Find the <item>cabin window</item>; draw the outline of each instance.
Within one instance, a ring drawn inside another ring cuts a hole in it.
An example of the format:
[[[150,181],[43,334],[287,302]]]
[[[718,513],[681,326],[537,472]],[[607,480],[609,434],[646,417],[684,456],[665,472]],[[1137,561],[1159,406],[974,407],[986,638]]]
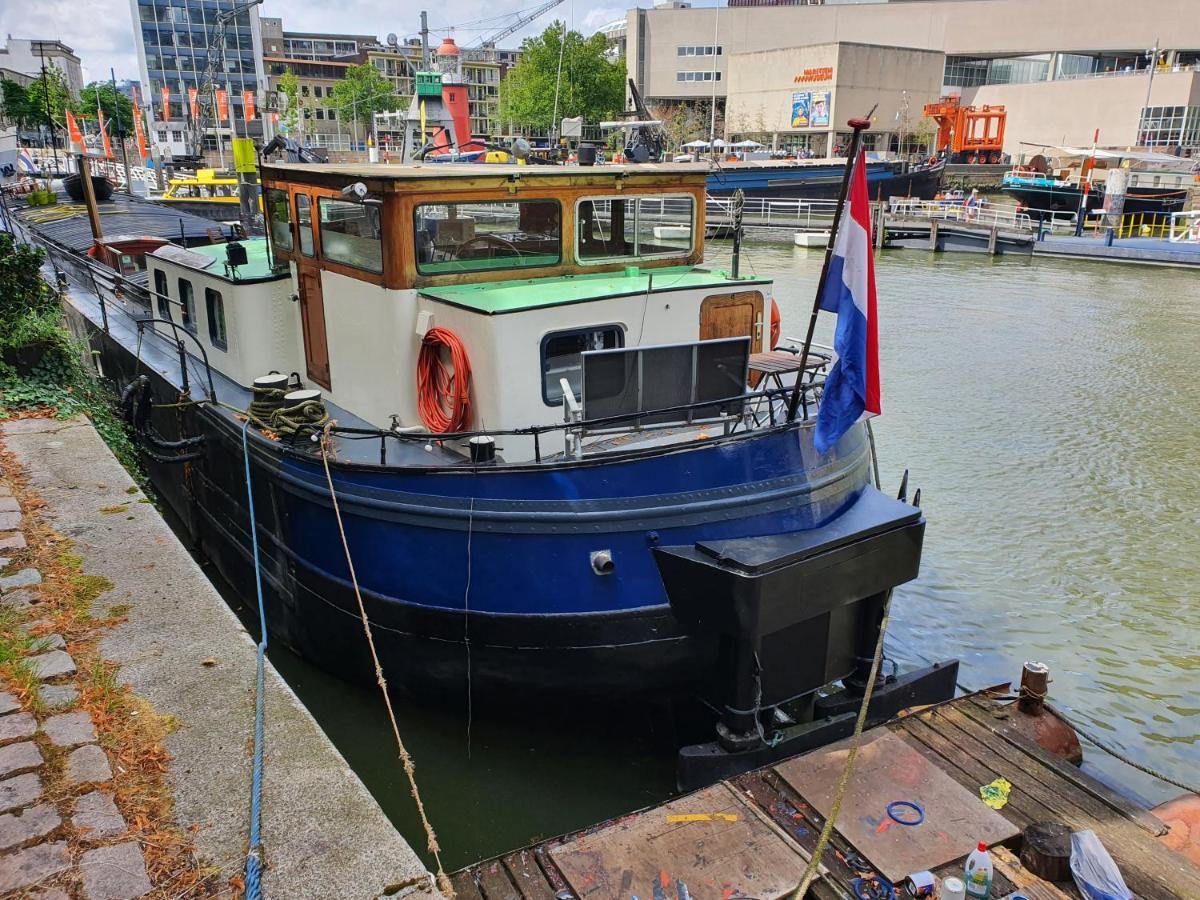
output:
[[[271,227],[271,238],[274,246],[282,250],[291,251],[293,246],[290,209],[287,191],[273,188],[267,190],[266,194]]]
[[[170,302],[168,294],[168,281],[166,273],[160,269],[154,269],[154,290],[156,297],[156,305],[158,312],[158,317],[162,319],[171,320]]]
[[[311,203],[310,198],[304,194],[296,194],[296,207],[300,249],[303,255],[310,257],[315,256]]]
[[[418,271],[423,274],[441,274],[555,265],[561,261],[561,205],[555,199],[513,201],[480,201],[439,204],[423,204],[416,207],[414,233]]]
[[[594,198],[580,201],[577,209],[578,231],[578,259],[585,264],[654,257],[685,256],[693,250],[695,222],[694,199],[690,196],[654,196],[650,197]]]
[[[541,346],[542,390],[544,402],[551,406],[561,405],[563,398],[561,379],[566,378],[576,398],[582,398],[582,354],[586,351],[614,349],[624,347],[624,330],[617,324],[550,333],[543,338]]]
[[[206,309],[208,322],[208,332],[211,344],[218,349],[227,351],[227,335],[222,293],[211,288],[205,288]]]
[[[318,200],[322,241],[322,255],[324,259],[375,273],[383,273],[383,260],[379,206],[323,197]]]
[[[179,290],[179,298],[181,310],[181,324],[189,331],[194,333],[196,329],[194,296],[192,284],[189,280],[180,278],[178,282]]]

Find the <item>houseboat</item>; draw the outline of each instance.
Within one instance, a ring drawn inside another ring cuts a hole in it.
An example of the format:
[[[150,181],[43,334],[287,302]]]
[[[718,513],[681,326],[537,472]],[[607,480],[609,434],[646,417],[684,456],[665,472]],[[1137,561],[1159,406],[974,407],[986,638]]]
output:
[[[1183,210],[1197,176],[1197,161],[1162,153],[1102,148],[1048,147],[1004,175],[1001,190],[1014,198],[1031,212],[1052,213],[1101,212],[1153,214],[1165,217]]]
[[[238,220],[240,213],[239,182],[236,174],[201,168],[195,174],[177,175],[169,179],[167,188],[159,200],[163,204],[186,209],[194,214],[218,221]]]
[[[70,291],[70,314],[88,323],[103,371],[119,384],[154,483],[201,551],[229,582],[252,595],[256,576],[245,470],[248,457],[267,618],[273,637],[329,671],[354,679],[372,674],[356,594],[360,593],[389,682],[427,700],[486,693],[503,699],[656,696],[698,699],[716,712],[718,739],[691,764],[714,774],[846,735],[853,722],[891,589],[918,573],[924,527],[920,509],[873,484],[871,441],[861,421],[825,454],[813,448],[814,419],[829,354],[803,361],[779,331],[772,282],[703,265],[706,166],[271,165],[262,168],[268,229],[264,238],[189,248],[166,245],[146,254],[149,306],[138,311],[81,290]],[[890,677],[874,691],[872,717],[953,694],[955,662]],[[654,233],[668,203],[673,227],[669,238]]]

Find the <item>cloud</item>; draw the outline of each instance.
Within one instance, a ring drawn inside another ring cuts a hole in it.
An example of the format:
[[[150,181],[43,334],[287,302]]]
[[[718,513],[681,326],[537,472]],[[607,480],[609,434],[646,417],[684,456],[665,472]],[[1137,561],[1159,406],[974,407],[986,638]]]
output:
[[[42,0],[37,4],[36,15],[27,4],[0,1],[0,34],[29,39],[60,40],[72,49],[81,60],[86,81],[108,79],[110,66],[115,70],[118,79],[136,77],[137,68],[130,0],[90,0],[85,4],[70,0]]]
[[[35,18],[26,4],[0,1],[0,33],[22,38],[58,39],[72,48],[82,61],[86,81],[107,79],[110,67],[116,70],[117,79],[138,77],[131,0],[90,0],[84,5],[75,0],[40,0]],[[402,38],[416,35],[419,28],[419,8],[414,4],[402,19],[396,15],[396,5],[390,0],[341,0],[334,7],[325,0],[267,0],[260,9],[261,15],[281,17],[287,30],[370,34],[382,38],[393,31]],[[505,26],[507,15],[533,8],[537,0],[444,0],[427,4],[432,43],[436,46],[445,34],[452,34],[461,46],[472,46]],[[572,27],[588,33],[624,14],[624,7],[581,3],[576,0],[568,0],[500,42],[506,46],[517,46],[523,38],[539,32],[556,19],[568,21]]]

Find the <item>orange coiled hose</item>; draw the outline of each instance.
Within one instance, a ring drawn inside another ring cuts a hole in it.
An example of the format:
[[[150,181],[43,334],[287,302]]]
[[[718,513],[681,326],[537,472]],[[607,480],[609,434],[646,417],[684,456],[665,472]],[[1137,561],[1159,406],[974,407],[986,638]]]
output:
[[[470,420],[470,391],[471,369],[465,348],[457,335],[446,328],[432,328],[425,334],[417,363],[417,379],[418,409],[422,420],[432,433],[443,433],[466,431]],[[449,353],[450,365],[443,358],[443,348]]]

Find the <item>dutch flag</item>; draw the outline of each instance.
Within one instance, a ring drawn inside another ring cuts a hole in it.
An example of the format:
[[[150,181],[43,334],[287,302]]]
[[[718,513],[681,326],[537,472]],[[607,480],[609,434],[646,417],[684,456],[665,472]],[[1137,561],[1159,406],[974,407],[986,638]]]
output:
[[[833,248],[831,261],[819,308],[837,314],[834,348],[838,356],[827,377],[818,412],[814,443],[818,452],[827,453],[856,421],[881,413],[876,291],[872,256],[869,203],[866,175],[865,155],[860,151],[854,166],[849,193]]]

